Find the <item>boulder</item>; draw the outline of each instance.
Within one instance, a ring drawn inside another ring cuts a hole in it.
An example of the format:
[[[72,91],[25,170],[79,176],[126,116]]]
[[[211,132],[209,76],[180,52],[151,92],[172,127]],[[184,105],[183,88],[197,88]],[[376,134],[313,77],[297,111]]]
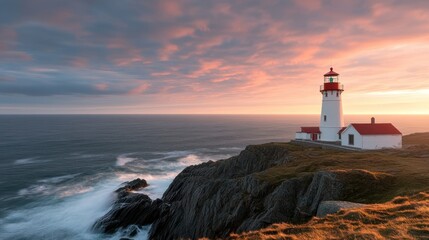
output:
[[[147,182],[143,179],[136,179],[127,183],[122,187],[118,188],[115,192],[117,194],[117,198],[110,211],[103,216],[94,223],[93,229],[105,233],[115,233],[118,229],[127,227],[131,225],[135,225],[142,226],[150,224],[159,217],[160,209],[163,202],[159,199],[152,201],[148,195],[132,192],[148,186]]]
[[[319,217],[324,217],[329,214],[333,214],[338,212],[343,209],[347,209],[358,208],[362,207],[367,206],[367,204],[363,204],[345,201],[322,201],[319,205],[316,216]]]

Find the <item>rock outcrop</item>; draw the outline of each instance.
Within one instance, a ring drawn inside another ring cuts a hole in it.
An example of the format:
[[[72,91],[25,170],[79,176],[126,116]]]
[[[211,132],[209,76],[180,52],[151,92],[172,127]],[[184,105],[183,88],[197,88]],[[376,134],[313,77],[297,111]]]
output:
[[[368,206],[365,204],[363,204],[345,201],[322,201],[319,205],[318,207],[316,216],[319,217],[324,217],[329,214],[333,214],[338,212],[341,210],[347,209],[358,208]]]
[[[223,238],[231,234],[260,229],[274,223],[284,222],[297,223],[305,222],[317,214],[320,203],[324,201],[360,199],[364,196],[380,193],[388,186],[394,182],[394,178],[390,175],[382,173],[375,173],[363,170],[336,170],[302,171],[298,174],[283,178],[279,181],[269,181],[261,177],[259,173],[280,165],[300,160],[290,154],[288,148],[277,144],[262,144],[264,145],[249,146],[237,156],[225,160],[211,161],[184,169],[174,180],[164,194],[161,200],[152,201],[148,196],[131,192],[130,183],[118,190],[118,199],[111,211],[95,223],[94,228],[110,234],[120,228],[132,225],[144,225],[153,224],[149,233],[149,239],[193,239],[205,237],[210,238]],[[135,184],[140,187],[145,184]]]
[[[364,170],[332,171],[323,171],[305,174],[299,177],[288,179],[278,184],[274,184],[261,180],[254,174],[277,165],[286,163],[290,160],[287,149],[272,145],[259,145],[248,147],[236,157],[215,162],[211,162],[189,167],[179,174],[165,193],[162,200],[167,204],[161,210],[160,218],[154,222],[149,234],[151,239],[168,239],[189,238],[193,239],[203,237],[214,238],[227,236],[233,232],[241,232],[263,228],[273,223],[280,222],[304,222],[316,215],[320,202],[330,200],[344,200],[347,196],[361,192],[365,194],[369,191],[377,191],[388,182],[394,179],[388,174],[375,174]],[[373,187],[368,191],[368,183]]]
[[[130,182],[126,182],[124,186],[119,188],[115,191],[117,198],[109,212],[95,222],[93,229],[99,231],[106,233],[113,233],[119,229],[125,227],[132,225],[139,225],[141,226],[150,224],[159,217],[159,211],[162,201],[159,199],[152,201],[147,195],[132,192],[148,186],[147,182],[143,179],[136,179]]]

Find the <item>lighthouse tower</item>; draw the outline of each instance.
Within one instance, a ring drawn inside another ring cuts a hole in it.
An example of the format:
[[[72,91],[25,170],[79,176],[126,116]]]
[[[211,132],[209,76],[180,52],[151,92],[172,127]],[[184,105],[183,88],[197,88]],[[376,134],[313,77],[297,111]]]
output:
[[[339,132],[344,125],[341,95],[344,90],[343,86],[339,81],[339,74],[333,71],[333,68],[331,67],[329,72],[324,75],[324,83],[320,87],[320,91],[322,94],[322,107],[320,123],[320,139],[318,140],[332,142],[336,141],[340,141]]]

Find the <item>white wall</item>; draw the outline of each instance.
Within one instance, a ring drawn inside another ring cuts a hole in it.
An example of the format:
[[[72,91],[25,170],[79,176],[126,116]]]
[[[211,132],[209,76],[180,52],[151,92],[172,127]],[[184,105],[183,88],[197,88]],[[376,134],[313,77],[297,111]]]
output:
[[[321,139],[319,140],[326,141],[339,141],[338,132],[344,125],[343,114],[342,110],[341,91],[331,91],[327,91],[327,97],[323,91],[322,94],[322,109],[320,119],[320,123]],[[325,114],[327,118],[325,122],[324,120]],[[339,93],[337,97],[337,92]]]
[[[402,135],[396,134],[398,135],[363,135],[363,149],[372,149],[391,148],[401,148],[402,146]]]
[[[341,135],[341,145],[346,146],[358,148],[372,150],[370,149],[393,148],[402,148],[402,135],[396,134],[398,135],[360,135],[353,126],[349,125]],[[354,134],[354,145],[348,145],[348,134]]]
[[[296,132],[295,137],[295,139],[307,140],[311,140],[311,134],[306,133],[302,132]]]
[[[346,146],[358,148],[363,148],[363,141],[362,137],[356,130],[353,126],[350,125],[342,132],[341,137],[341,145]],[[354,145],[349,145],[348,140],[349,140],[348,138],[349,134],[353,134],[354,136]]]

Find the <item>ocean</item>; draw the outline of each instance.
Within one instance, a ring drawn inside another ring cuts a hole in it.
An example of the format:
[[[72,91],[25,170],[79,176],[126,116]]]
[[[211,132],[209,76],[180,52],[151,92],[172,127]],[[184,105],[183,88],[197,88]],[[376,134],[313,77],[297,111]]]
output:
[[[150,185],[142,191],[154,199],[160,197],[177,174],[187,166],[213,160],[224,159],[237,154],[247,145],[264,143],[290,141],[300,126],[318,126],[319,115],[0,115],[0,239],[120,239],[121,233],[106,235],[92,232],[91,227],[95,220],[106,213],[114,200],[113,191],[122,183],[139,177],[147,180]],[[429,115],[383,115],[375,116],[377,122],[392,122],[404,134],[429,131]],[[350,115],[345,117],[346,123],[355,122],[369,122],[371,115]],[[148,227],[141,229],[135,239],[146,239]]]

